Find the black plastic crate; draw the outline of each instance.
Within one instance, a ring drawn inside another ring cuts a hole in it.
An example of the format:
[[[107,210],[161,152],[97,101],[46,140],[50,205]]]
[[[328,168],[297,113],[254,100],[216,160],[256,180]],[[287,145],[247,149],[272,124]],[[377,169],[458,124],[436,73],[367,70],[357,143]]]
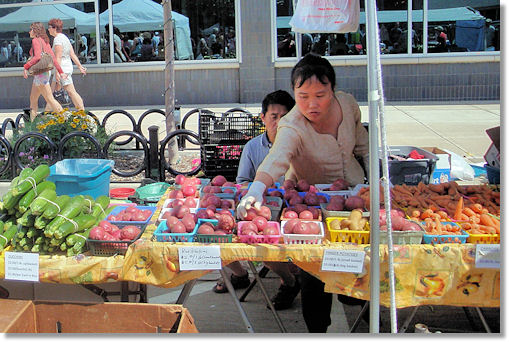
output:
[[[199,133],[201,144],[244,144],[254,137],[264,132],[265,128],[264,124],[259,116],[255,116],[249,113],[201,113],[199,119]]]
[[[417,185],[420,181],[425,184],[429,184],[430,179],[436,165],[438,158],[435,154],[419,148],[410,146],[389,146],[388,156],[393,155],[404,157],[408,157],[408,156],[412,150],[416,150],[419,154],[424,155],[425,159],[415,160],[404,160],[402,161],[389,159],[388,165],[389,169],[390,180],[393,185],[407,184],[408,185]]]
[[[227,175],[236,177],[242,151],[244,145],[203,145],[201,151],[202,169],[207,177],[215,176],[219,174],[223,175],[228,179]]]

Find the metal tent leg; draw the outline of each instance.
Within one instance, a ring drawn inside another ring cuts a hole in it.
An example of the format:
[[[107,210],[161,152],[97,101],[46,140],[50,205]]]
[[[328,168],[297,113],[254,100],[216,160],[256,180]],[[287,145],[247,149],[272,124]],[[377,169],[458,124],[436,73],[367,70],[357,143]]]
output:
[[[270,299],[258,273],[252,261],[248,261],[248,264],[251,270],[255,277],[255,279],[258,283],[259,285],[265,300],[267,304],[272,312],[277,323],[281,331],[281,332],[286,333],[287,331],[282,322]]]
[[[355,332],[356,329],[360,323],[360,322],[362,319],[362,317],[369,306],[369,301],[366,301],[366,302],[363,306],[360,312],[351,328],[350,327],[349,333],[351,333]]]
[[[192,290],[197,280],[198,279],[192,279],[185,284],[175,304],[184,305],[184,304]]]
[[[244,302],[246,300],[245,299],[249,293],[256,284],[258,280],[257,279],[255,275],[255,278],[244,292],[239,299],[240,302]],[[258,273],[259,278],[265,278],[265,277],[269,271],[269,268],[265,266],[263,266],[263,267]]]
[[[220,271],[221,275],[230,295],[231,295],[235,305],[240,313],[245,325],[248,332],[250,333],[254,333],[254,331],[251,324],[236,295],[235,291],[227,274],[224,270],[223,267]]]
[[[406,332],[407,329],[414,317],[416,313],[419,308],[419,306],[415,306],[412,311],[403,324],[400,328],[398,332],[398,333],[402,333]]]
[[[479,307],[475,307],[475,309],[480,318],[483,325],[487,333],[491,333],[491,330],[480,308]]]

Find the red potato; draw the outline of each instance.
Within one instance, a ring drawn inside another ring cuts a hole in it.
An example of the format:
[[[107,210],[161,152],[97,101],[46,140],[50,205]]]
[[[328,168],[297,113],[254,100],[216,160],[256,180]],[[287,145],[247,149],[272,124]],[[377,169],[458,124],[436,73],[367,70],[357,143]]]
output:
[[[308,205],[301,203],[297,203],[299,204],[294,205],[292,210],[293,210],[298,214],[305,210],[308,210]]]
[[[286,222],[283,229],[285,234],[291,234],[293,233],[293,229],[295,226],[296,225],[300,223],[300,220],[298,219],[291,219]]]
[[[313,219],[315,220],[320,218],[321,210],[319,208],[313,207],[309,207],[309,212],[310,210],[313,215]]]
[[[308,192],[314,192],[314,193],[318,192],[318,190],[314,185],[310,185]]]
[[[112,235],[106,232],[105,232],[102,239],[100,240],[109,241],[116,241],[117,239]]]
[[[110,235],[114,237],[115,240],[120,240],[122,239],[122,235],[120,234],[122,234],[120,229],[113,231],[111,231]]]
[[[277,235],[279,234],[278,230],[275,226],[269,225],[263,229],[263,235]]]
[[[268,195],[274,197],[278,197],[283,198],[283,194],[279,191],[278,190],[274,190],[270,192],[269,191]]]
[[[256,225],[251,221],[248,222],[244,223],[243,224],[241,230],[241,234],[246,235],[247,233],[247,231],[251,230],[257,233],[258,231],[258,229]]]
[[[278,207],[279,205],[277,201],[270,201],[265,204],[268,206]]]
[[[216,207],[216,208],[221,207],[222,202],[220,198],[214,195],[215,196],[211,196],[208,198],[207,205],[212,205]]]
[[[214,212],[216,212],[217,207],[211,204],[210,204],[205,208],[211,210]]]
[[[221,186],[226,187],[236,187],[235,183],[231,182],[228,182],[228,181],[222,184],[224,185]]]
[[[219,214],[217,228],[223,230],[227,232],[231,232],[235,226],[235,222],[234,218],[230,215],[226,214]]]
[[[222,190],[222,193],[229,193],[233,194],[234,193],[234,189],[228,188],[224,188],[226,189]]]
[[[304,200],[301,196],[297,194],[297,195],[292,196],[292,198],[287,202],[291,205],[301,204],[305,201]]]
[[[224,209],[228,209],[233,208],[232,203],[231,201],[224,199],[221,200],[221,205],[220,207]]]
[[[296,189],[301,192],[305,192],[309,191],[310,185],[305,179],[302,179],[298,181],[296,185]]]
[[[181,221],[185,227],[185,229],[187,233],[191,233],[194,230],[196,222],[195,221],[192,215],[185,215],[182,219]]]
[[[181,219],[183,218],[185,214],[189,214],[190,213],[190,209],[187,207],[182,205],[179,205],[170,210],[172,215],[177,217],[177,218]]]
[[[284,218],[293,219],[294,219],[298,218],[298,214],[294,211],[290,210],[287,210],[285,213]]]
[[[103,220],[99,222],[98,226],[102,227],[105,231],[111,231],[111,230],[113,226],[117,227],[115,225],[106,220]]]
[[[167,215],[166,222],[166,226],[169,228],[177,222],[179,221],[179,219],[171,214],[172,213],[166,212],[170,215]]]
[[[302,219],[307,219],[305,220],[312,219],[313,219],[313,214],[312,212],[308,210],[306,210],[302,211],[299,215],[299,218]]]
[[[196,214],[196,219],[208,219],[209,217],[209,216],[206,210],[199,210]]]
[[[341,178],[338,178],[338,179],[334,181],[330,189],[332,191],[337,191],[348,190],[350,184],[345,180]]]
[[[350,211],[356,209],[361,209],[361,210],[365,207],[364,202],[364,201],[361,197],[357,196],[351,196],[347,198],[345,202],[345,208]]]
[[[267,226],[268,222],[266,218],[261,216],[257,216],[251,221],[257,226],[258,232],[263,231],[263,229]]]
[[[185,202],[181,199],[174,199],[174,200],[169,203],[168,203],[167,207],[169,208],[173,208],[178,205],[183,205],[184,203]]]
[[[104,235],[106,232],[103,227],[99,226],[96,226],[92,228],[89,234],[90,239],[97,240],[103,240]]]
[[[261,206],[257,213],[258,215],[263,217],[268,220],[270,220],[272,216],[271,209],[266,206]]]
[[[185,198],[186,197],[194,197],[196,194],[196,189],[194,185],[187,185],[182,187],[182,192]]]
[[[257,211],[253,208],[251,208],[246,211],[247,213],[245,218],[244,216],[244,221],[251,221],[258,215]]]
[[[180,174],[175,177],[175,183],[179,185],[185,184],[184,183],[186,180],[186,176],[181,174]]]
[[[304,224],[307,224],[310,234],[313,234],[317,235],[321,233],[321,230],[319,224],[315,222],[308,222]]]
[[[146,209],[142,211],[143,213],[143,217],[144,217],[143,221],[145,221],[149,219],[153,213],[151,210],[147,209]]]
[[[175,234],[179,234],[188,233],[188,231],[184,223],[180,221],[179,221],[170,228],[170,232]],[[194,230],[194,227],[193,228]]]
[[[216,175],[211,181],[211,185],[216,186],[221,186],[228,181],[226,179],[225,177],[221,175]]]
[[[124,239],[134,240],[140,233],[141,232],[140,228],[134,225],[128,225],[121,229],[121,238]]]
[[[214,234],[214,228],[209,224],[205,223],[199,226],[197,233],[200,234],[209,235]]]
[[[289,201],[293,196],[298,195],[298,193],[295,189],[291,189],[289,190],[285,190],[285,192],[283,196],[283,199]]]
[[[300,222],[294,226],[293,229],[293,234],[299,234],[306,235],[310,234],[310,231],[308,225],[301,222]]]
[[[317,206],[321,203],[317,194],[312,192],[307,192],[304,196],[304,203],[311,206]]]
[[[171,199],[184,198],[184,196],[181,190],[180,190],[174,189],[176,190],[171,190],[168,196]]]
[[[283,184],[283,188],[286,192],[287,191],[291,189],[295,189],[296,185],[295,181],[288,179],[289,180],[285,180]]]
[[[217,235],[225,235],[230,234],[225,231],[221,229],[218,229],[214,231],[214,234]]]
[[[183,205],[184,205],[190,208],[195,208],[197,203],[196,204],[196,200],[192,197],[188,197],[184,200]]]

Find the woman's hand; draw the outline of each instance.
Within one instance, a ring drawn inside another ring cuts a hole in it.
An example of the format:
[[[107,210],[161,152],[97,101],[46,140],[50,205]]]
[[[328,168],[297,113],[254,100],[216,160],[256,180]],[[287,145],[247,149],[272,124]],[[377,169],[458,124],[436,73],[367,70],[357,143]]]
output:
[[[254,181],[251,185],[247,193],[241,200],[237,208],[237,216],[241,221],[245,218],[247,214],[247,210],[253,207],[257,210],[259,210],[261,206],[263,199],[263,194],[266,188],[265,183],[258,181]]]
[[[67,78],[67,74],[66,73],[63,73],[59,74],[59,75],[62,80],[66,80]]]
[[[23,76],[26,80],[28,77],[28,73],[26,69],[24,69],[23,72]]]
[[[79,67],[80,72],[84,75],[86,75],[86,71],[87,69],[81,65]]]

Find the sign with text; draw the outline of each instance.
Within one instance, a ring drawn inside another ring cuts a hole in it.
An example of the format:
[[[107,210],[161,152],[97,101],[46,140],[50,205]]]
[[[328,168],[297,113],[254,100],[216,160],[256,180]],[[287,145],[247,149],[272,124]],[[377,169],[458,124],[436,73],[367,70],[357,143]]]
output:
[[[220,253],[220,246],[188,246],[178,248],[179,258],[180,270],[214,270],[222,268]]]
[[[355,273],[361,273],[363,269],[363,265],[364,261],[365,253],[364,251],[346,250],[329,249],[325,249],[322,261],[322,265],[321,267],[322,271],[346,272]]]
[[[5,279],[12,280],[17,280],[30,281],[39,282],[39,254],[35,253],[27,253],[9,252],[5,252]]]
[[[495,268],[500,269],[500,244],[477,244],[476,249],[475,264],[476,268]]]

